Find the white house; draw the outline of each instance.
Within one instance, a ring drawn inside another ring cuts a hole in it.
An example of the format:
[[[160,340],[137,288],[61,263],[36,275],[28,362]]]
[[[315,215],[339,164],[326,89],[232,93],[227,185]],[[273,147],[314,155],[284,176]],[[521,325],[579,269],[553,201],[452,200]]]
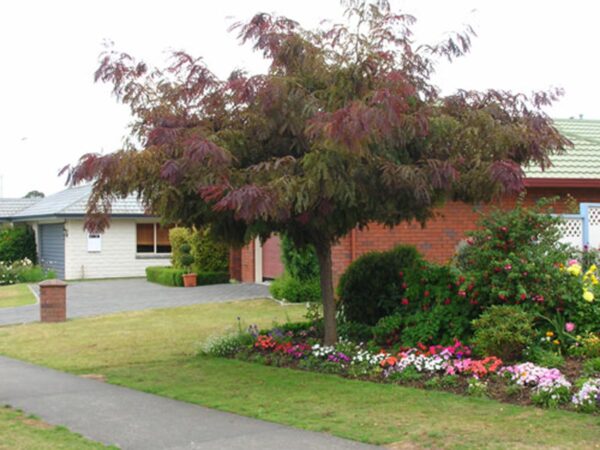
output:
[[[31,225],[35,232],[39,259],[41,265],[56,272],[58,277],[67,280],[97,278],[132,277],[144,275],[146,266],[159,265],[167,265],[171,250],[168,235],[168,230],[160,226],[158,218],[146,215],[140,202],[134,197],[115,201],[112,206],[110,227],[101,234],[91,234],[84,230],[84,217],[92,186],[82,186],[70,188],[42,199],[29,199],[28,201],[3,199],[0,203],[0,222],[5,221],[11,222],[16,226],[23,223]]]

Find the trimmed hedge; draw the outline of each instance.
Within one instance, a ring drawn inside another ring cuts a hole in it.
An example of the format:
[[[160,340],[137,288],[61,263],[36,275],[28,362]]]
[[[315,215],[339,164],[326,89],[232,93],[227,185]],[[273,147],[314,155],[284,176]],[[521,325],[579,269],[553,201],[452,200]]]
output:
[[[156,283],[167,286],[171,286],[176,287],[183,286],[183,280],[182,276],[187,272],[182,269],[178,269],[170,267],[158,266],[152,266],[146,268],[146,277],[148,281]]]
[[[166,266],[152,266],[146,268],[146,277],[148,281],[171,287],[179,287],[183,286],[183,280],[182,276],[189,271]],[[197,271],[197,286],[206,285],[228,283],[229,281],[229,272],[205,272]]]
[[[229,283],[230,279],[228,271],[208,271],[204,272],[197,272],[197,284],[199,285],[222,284]]]

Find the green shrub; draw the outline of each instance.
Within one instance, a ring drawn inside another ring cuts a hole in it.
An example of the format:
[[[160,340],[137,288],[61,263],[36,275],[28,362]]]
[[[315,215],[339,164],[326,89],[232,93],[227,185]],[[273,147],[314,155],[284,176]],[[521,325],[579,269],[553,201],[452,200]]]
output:
[[[35,283],[47,279],[56,278],[56,274],[52,271],[46,270],[39,266],[34,265],[29,259],[24,259],[8,263],[0,262],[0,285],[7,285],[19,283]]]
[[[338,332],[339,336],[354,342],[367,342],[373,338],[373,328],[365,324],[345,321],[338,324]]]
[[[583,365],[583,372],[588,376],[599,375],[600,373],[600,357],[596,357],[585,361]]]
[[[497,209],[482,217],[479,223],[480,229],[469,233],[468,244],[459,252],[457,263],[466,276],[463,286],[469,300],[475,301],[484,309],[488,306],[498,304],[521,304],[526,309],[547,315],[561,307],[564,300],[571,297],[576,286],[568,279],[568,274],[559,267],[569,259],[570,251],[567,246],[559,244],[560,232],[557,225],[560,219],[551,215],[550,200],[541,200],[533,207],[524,207],[522,196],[512,210]],[[577,300],[581,305],[581,286],[578,287]]]
[[[194,258],[191,254],[191,246],[187,243],[185,243],[180,246],[179,251],[178,259],[176,267],[184,269],[189,274],[191,267],[194,263]]]
[[[20,283],[36,283],[44,280],[56,278],[56,273],[51,270],[47,270],[39,266],[32,266],[30,267],[25,267],[17,270],[16,274],[17,282]]]
[[[171,267],[156,266],[146,267],[146,277],[148,281],[168,286],[176,287],[183,286],[183,280],[182,276],[187,272],[184,270]]]
[[[540,346],[535,346],[528,350],[525,355],[528,361],[530,361],[538,365],[543,367],[554,368],[560,368],[564,366],[565,362],[564,358],[560,355],[553,351],[539,347]]]
[[[399,314],[395,314],[381,318],[376,325],[371,328],[373,338],[378,345],[391,346],[399,342],[401,333],[404,326],[404,320],[403,316]]]
[[[176,268],[183,268],[182,255],[181,247],[188,249],[194,260],[188,265],[193,265],[197,272],[205,272],[209,273],[218,272],[228,272],[229,249],[227,245],[219,242],[211,235],[209,228],[202,228],[197,230],[181,227],[174,227],[169,232],[169,238],[172,249],[172,265]]]
[[[208,227],[204,227],[193,232],[190,237],[191,253],[194,258],[194,265],[202,272],[227,272],[229,268],[229,247],[223,243],[214,238]]]
[[[152,266],[146,268],[146,277],[148,281],[172,287],[179,287],[183,286],[183,280],[182,276],[187,273],[187,270],[164,266]],[[197,275],[197,286],[206,285],[228,283],[229,281],[229,272],[210,272],[194,271]]]
[[[399,246],[389,251],[368,253],[360,257],[349,266],[341,278],[338,287],[338,293],[346,320],[373,326],[383,317],[393,314],[398,308],[404,293],[404,271],[415,266],[420,261],[420,257],[416,249],[412,246]]]
[[[284,300],[294,303],[309,302],[319,302],[321,298],[320,282],[319,279],[315,279],[303,281],[292,277],[287,274],[285,274],[272,282],[269,289],[272,296],[277,299]]]
[[[559,387],[551,391],[547,391],[541,390],[532,394],[531,396],[531,400],[533,404],[541,407],[554,409],[563,404],[567,403],[571,399],[571,395],[570,390],[566,387]]]
[[[282,261],[284,265],[286,273],[298,280],[311,280],[318,279],[320,275],[318,260],[314,248],[311,246],[301,249],[296,248],[292,240],[283,234],[280,241],[281,243],[281,253]]]
[[[181,259],[181,247],[185,244],[189,244],[191,237],[191,230],[187,228],[181,227],[174,227],[169,230],[169,239],[171,246],[171,263],[174,268],[181,268],[179,264]]]
[[[449,266],[423,262],[411,270],[407,270],[405,278],[406,287],[400,308],[400,312],[404,318],[402,337],[402,343],[406,345],[416,345],[417,343],[450,344],[456,339],[461,340],[469,339],[473,332],[471,322],[479,313],[479,309],[475,302],[466,299],[466,292],[460,290],[463,279],[457,269]]]
[[[220,284],[224,284],[229,283],[229,271],[213,272],[207,272],[196,270],[193,271],[197,274],[197,285],[200,286],[205,285]]]
[[[487,382],[480,380],[476,378],[469,378],[468,381],[467,391],[467,395],[475,397],[487,397],[488,393],[488,389]]]
[[[533,316],[520,307],[515,305],[494,305],[489,308],[477,319],[473,322],[474,332],[472,343],[476,351],[482,356],[496,356],[505,361],[514,361],[522,358],[524,350],[533,343],[536,335],[533,326]]]
[[[28,226],[17,226],[15,227],[8,227],[0,230],[0,261],[7,263],[11,263],[20,260],[27,259],[35,264],[37,256],[37,252],[34,231]]]

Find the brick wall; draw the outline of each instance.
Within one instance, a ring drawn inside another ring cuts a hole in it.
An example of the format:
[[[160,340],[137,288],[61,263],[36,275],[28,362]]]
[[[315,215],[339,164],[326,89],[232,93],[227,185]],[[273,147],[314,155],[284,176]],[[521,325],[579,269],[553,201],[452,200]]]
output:
[[[481,205],[473,205],[460,202],[448,202],[436,211],[436,217],[428,222],[424,229],[417,223],[403,223],[391,229],[386,228],[378,224],[373,224],[362,230],[355,230],[339,242],[332,250],[333,273],[336,282],[349,264],[358,257],[367,252],[387,250],[399,244],[412,244],[430,261],[443,263],[451,259],[460,241],[465,238],[465,232],[475,229],[481,212],[487,211],[491,207],[512,208],[516,200],[515,196],[503,198],[491,204]],[[600,188],[529,188],[524,202],[531,205],[541,198],[559,196],[560,200],[555,206],[556,212],[567,212],[565,200],[568,194],[580,202],[600,202]],[[254,242],[241,252],[241,265],[252,265],[252,270],[242,270],[242,281],[254,282]]]

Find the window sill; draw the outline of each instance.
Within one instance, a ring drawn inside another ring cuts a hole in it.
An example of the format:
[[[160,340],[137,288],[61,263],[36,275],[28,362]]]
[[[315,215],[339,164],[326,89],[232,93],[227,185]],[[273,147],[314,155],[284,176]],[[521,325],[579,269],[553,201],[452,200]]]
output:
[[[168,259],[172,258],[170,253],[166,254],[148,253],[136,253],[136,259]]]

